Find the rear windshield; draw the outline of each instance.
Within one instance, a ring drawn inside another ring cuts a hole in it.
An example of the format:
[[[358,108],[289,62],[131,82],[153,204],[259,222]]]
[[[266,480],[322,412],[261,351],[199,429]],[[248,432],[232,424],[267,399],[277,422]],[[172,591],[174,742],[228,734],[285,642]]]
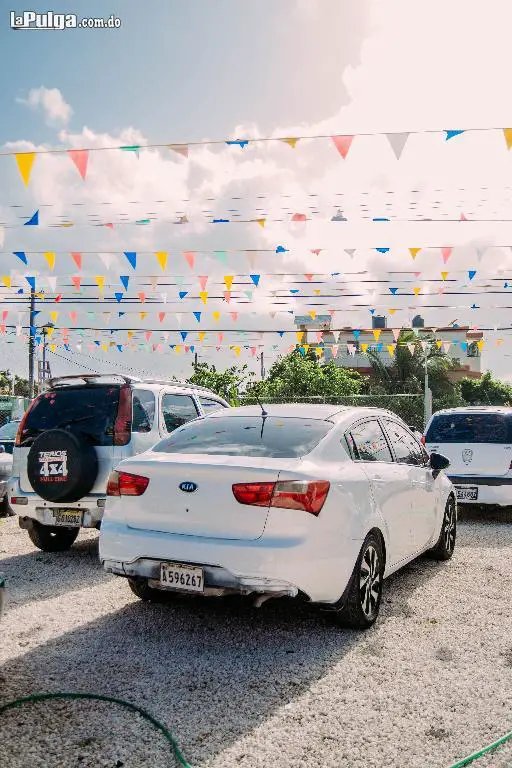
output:
[[[95,386],[77,387],[73,386],[47,392],[37,400],[27,415],[21,440],[22,446],[30,446],[34,440],[41,432],[60,427],[85,434],[94,445],[101,446],[113,445],[114,424],[117,413],[119,394],[119,386]]]
[[[497,443],[501,444],[512,443],[512,417],[498,414],[468,413],[460,414],[445,414],[434,417],[426,435],[426,442],[431,443]]]
[[[20,423],[16,421],[12,421],[14,422],[9,422],[3,425],[0,429],[0,440],[13,440],[16,436],[17,430]]]
[[[295,458],[303,456],[312,451],[333,426],[333,422],[311,419],[296,418],[219,416],[197,420],[178,429],[169,437],[156,445],[153,450],[157,452],[220,455],[232,455],[277,458]]]

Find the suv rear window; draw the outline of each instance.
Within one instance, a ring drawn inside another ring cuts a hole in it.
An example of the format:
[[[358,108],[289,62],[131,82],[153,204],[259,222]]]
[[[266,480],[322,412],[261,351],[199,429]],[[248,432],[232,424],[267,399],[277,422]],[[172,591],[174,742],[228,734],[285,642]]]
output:
[[[433,418],[425,437],[426,443],[494,443],[503,444],[512,443],[512,417],[498,414],[486,413],[459,413],[457,414],[442,414]]]
[[[23,446],[28,447],[41,432],[57,428],[69,428],[87,435],[93,444],[99,446],[113,445],[114,424],[117,413],[119,398],[119,386],[94,386],[78,387],[74,386],[49,391],[38,398],[27,415],[21,440]]]
[[[308,454],[333,427],[333,423],[321,420],[297,418],[220,416],[198,420],[178,429],[168,438],[157,444],[153,450],[157,452],[220,455],[232,455],[277,458],[296,458]]]

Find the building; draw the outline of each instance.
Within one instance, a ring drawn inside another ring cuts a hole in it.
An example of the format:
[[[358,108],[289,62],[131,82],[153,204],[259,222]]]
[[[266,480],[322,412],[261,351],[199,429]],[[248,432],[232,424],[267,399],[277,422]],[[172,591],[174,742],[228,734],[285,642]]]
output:
[[[372,319],[372,328],[360,329],[345,327],[335,333],[331,330],[332,319],[330,315],[316,317],[314,321],[310,317],[299,316],[295,317],[295,323],[303,334],[299,344],[307,344],[311,349],[323,345],[325,361],[334,359],[337,365],[353,369],[368,376],[372,371],[366,352],[371,351],[378,355],[384,365],[390,365],[393,359],[388,350],[389,345],[395,344],[401,329],[388,329],[385,317],[375,315]],[[411,328],[416,334],[418,341],[432,337],[433,331],[436,338],[442,345],[445,352],[455,363],[455,368],[449,372],[449,377],[453,382],[465,377],[472,378],[480,378],[482,374],[481,365],[481,350],[484,339],[483,332],[471,330],[468,326],[451,325],[433,329],[425,326],[423,318],[418,315],[413,319]]]

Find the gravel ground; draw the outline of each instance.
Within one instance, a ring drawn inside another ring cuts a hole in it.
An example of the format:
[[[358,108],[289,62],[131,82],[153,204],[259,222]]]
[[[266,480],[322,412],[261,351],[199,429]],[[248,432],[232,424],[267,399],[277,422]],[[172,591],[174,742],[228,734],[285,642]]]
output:
[[[441,564],[422,558],[387,581],[380,620],[367,634],[338,630],[307,608],[284,601],[271,601],[258,610],[234,601],[179,599],[164,605],[145,604],[133,597],[124,580],[103,573],[97,561],[97,533],[83,532],[69,553],[45,554],[35,550],[15,519],[0,522],[0,569],[8,579],[9,600],[0,628],[0,703],[34,692],[85,691],[123,697],[147,709],[171,729],[190,764],[203,768],[299,767],[320,768],[443,768],[512,729],[512,512],[491,516],[477,511],[461,520],[457,550],[452,562]],[[9,711],[0,719],[0,767],[5,768],[163,767],[174,764],[164,739],[138,716],[104,703],[47,702]],[[473,764],[479,768],[511,768],[512,745]]]

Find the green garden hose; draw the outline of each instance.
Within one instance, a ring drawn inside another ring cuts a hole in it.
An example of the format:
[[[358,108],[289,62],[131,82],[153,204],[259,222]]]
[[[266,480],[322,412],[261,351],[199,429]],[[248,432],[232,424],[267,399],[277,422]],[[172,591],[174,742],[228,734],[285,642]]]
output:
[[[81,699],[102,701],[116,704],[140,715],[154,726],[158,730],[162,733],[171,746],[174,755],[177,761],[182,768],[192,768],[183,755],[174,737],[167,728],[148,712],[136,705],[127,701],[114,697],[102,695],[86,693],[64,692],[55,693],[35,694],[8,702],[0,706],[0,715],[6,711],[21,706],[25,704],[56,699],[66,699],[77,700]]]
[[[0,715],[6,711],[30,703],[56,699],[84,700],[96,700],[116,704],[140,715],[162,733],[171,746],[174,756],[182,768],[192,768],[183,755],[170,731],[147,711],[127,701],[114,697],[87,693],[59,692],[57,693],[35,694],[8,702],[0,706]],[[464,768],[481,757],[490,753],[507,742],[512,740],[512,731],[496,741],[453,764],[450,768]]]

